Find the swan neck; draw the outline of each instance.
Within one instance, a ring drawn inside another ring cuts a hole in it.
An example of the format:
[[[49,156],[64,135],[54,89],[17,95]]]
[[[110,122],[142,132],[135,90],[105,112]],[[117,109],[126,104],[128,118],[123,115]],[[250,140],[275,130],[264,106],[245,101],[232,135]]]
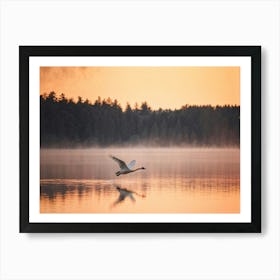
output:
[[[135,171],[142,169],[143,168],[138,168],[136,169],[132,170]]]

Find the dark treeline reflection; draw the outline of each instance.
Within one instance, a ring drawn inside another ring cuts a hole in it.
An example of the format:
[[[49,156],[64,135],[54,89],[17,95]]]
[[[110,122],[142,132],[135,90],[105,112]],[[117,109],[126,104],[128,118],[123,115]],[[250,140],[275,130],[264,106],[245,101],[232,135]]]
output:
[[[240,122],[239,118],[240,112],[240,106],[218,106],[214,107],[209,105],[200,106],[192,105],[185,105],[176,110],[164,109],[152,110],[148,104],[144,101],[141,105],[135,104],[132,109],[129,103],[123,110],[117,100],[112,100],[109,98],[102,101],[100,97],[92,103],[88,100],[82,100],[81,96],[76,103],[72,99],[68,99],[62,94],[58,96],[54,92],[40,96],[41,147],[47,147],[78,146],[82,145],[89,146],[95,145],[102,146],[106,146],[115,145],[122,146],[131,144],[136,145],[143,145],[178,146],[182,145],[239,146]]]
[[[77,197],[81,199],[89,195],[93,192],[98,196],[102,194],[108,194],[115,190],[115,187],[109,184],[100,184],[97,182],[94,183],[94,185],[87,183],[68,180],[61,181],[53,180],[43,180],[40,185],[41,185],[40,193],[44,198],[48,198],[49,200],[53,200],[59,197],[64,199],[68,197]]]

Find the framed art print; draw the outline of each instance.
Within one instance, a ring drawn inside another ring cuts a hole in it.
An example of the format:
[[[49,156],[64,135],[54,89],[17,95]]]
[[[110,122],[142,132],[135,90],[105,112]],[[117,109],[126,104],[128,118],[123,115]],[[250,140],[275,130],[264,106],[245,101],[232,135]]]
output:
[[[20,232],[261,232],[261,46],[19,46],[20,105]]]

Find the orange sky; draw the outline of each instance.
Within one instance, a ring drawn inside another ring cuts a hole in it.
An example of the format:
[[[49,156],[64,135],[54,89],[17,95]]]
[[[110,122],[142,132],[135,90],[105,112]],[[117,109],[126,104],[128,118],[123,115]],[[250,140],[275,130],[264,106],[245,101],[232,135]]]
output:
[[[64,93],[67,98],[73,97],[77,101],[77,95],[94,102],[99,95],[103,99],[109,97],[112,99],[117,99],[124,109],[128,101],[133,107],[136,102],[139,104],[146,100],[153,109],[170,109],[179,108],[185,104],[196,105],[239,105],[240,103],[240,67],[40,67],[40,94],[47,93],[54,91],[58,94]]]

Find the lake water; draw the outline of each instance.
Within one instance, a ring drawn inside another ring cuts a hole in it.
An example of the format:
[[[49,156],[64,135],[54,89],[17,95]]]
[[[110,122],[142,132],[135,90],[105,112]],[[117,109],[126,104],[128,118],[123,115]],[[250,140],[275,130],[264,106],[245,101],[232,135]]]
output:
[[[92,149],[41,149],[40,156],[40,209],[41,213],[240,213],[240,149],[198,148],[94,148]],[[111,159],[109,155],[113,155],[129,163],[132,159],[137,161],[135,167],[145,167],[146,169],[117,177],[114,173],[120,169],[116,162]]]

